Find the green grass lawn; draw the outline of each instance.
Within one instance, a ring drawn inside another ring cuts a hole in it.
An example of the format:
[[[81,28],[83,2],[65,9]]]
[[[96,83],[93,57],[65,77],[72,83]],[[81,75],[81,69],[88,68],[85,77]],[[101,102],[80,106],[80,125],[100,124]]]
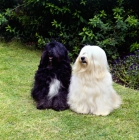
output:
[[[10,43],[0,43],[0,140],[139,140],[139,91],[137,91],[115,84],[114,87],[119,94],[121,95],[123,102],[122,106],[118,109],[114,111],[108,116],[104,117],[100,116],[86,115],[77,114],[69,110],[58,112],[51,110],[42,110],[44,111],[37,110],[33,101],[30,96],[30,91],[32,86],[34,75],[40,60],[41,52],[25,47],[19,43],[14,41]]]

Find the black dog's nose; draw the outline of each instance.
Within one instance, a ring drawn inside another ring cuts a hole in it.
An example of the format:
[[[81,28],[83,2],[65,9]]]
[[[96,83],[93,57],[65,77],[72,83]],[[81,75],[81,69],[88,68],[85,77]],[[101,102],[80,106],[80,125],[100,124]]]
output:
[[[48,51],[48,55],[51,56],[53,55],[53,53],[50,49],[50,51]]]
[[[81,57],[81,60],[84,61],[85,59],[85,57]]]

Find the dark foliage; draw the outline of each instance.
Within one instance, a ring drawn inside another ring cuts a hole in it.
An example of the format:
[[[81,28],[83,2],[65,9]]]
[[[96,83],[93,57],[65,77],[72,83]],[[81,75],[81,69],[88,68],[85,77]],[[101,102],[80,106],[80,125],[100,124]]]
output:
[[[136,0],[73,0],[41,0],[43,1],[35,0],[11,0],[9,1],[5,0],[1,0],[0,3],[0,35],[5,37],[8,41],[14,37],[20,38],[24,42],[32,42],[36,45],[41,48],[48,42],[53,38],[63,43],[70,52],[70,56],[72,59],[74,61],[79,51],[82,47],[82,44],[92,44],[98,45],[103,48],[106,52],[109,60],[116,59],[120,55],[127,54],[131,50],[135,50],[139,48],[138,38],[139,30],[139,23],[138,18],[139,12],[138,5]]]
[[[139,50],[138,50],[133,53],[122,58],[117,59],[112,66],[112,70],[111,73],[112,71],[114,81],[121,84],[134,89],[138,89],[139,91]]]

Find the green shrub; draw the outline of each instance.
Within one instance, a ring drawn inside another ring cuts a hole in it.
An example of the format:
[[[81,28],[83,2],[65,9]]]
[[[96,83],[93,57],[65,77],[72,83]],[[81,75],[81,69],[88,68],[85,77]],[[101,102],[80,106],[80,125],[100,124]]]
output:
[[[104,10],[100,11],[97,15],[96,13],[93,18],[89,19],[88,23],[87,24],[82,30],[83,31],[78,34],[81,36],[82,36],[82,42],[87,43],[89,42],[91,44],[96,44],[102,47],[106,52],[108,56],[109,57],[115,59],[119,56],[119,52],[126,51],[127,49],[129,53],[129,48],[131,47],[133,51],[133,46],[135,46],[134,42],[130,39],[130,44],[128,44],[127,39],[128,38],[132,38],[133,36],[137,38],[139,32],[138,27],[139,29],[139,21],[137,17],[138,16],[131,15],[134,13],[132,12],[125,12],[124,8],[122,5],[122,1],[120,2],[119,2],[117,7],[113,8],[112,11],[113,16],[109,17],[111,15],[108,15]],[[122,50],[121,48],[122,45]]]
[[[89,44],[98,45],[103,48],[106,52],[109,60],[117,58],[123,51],[126,52],[132,51],[138,49],[138,42],[139,26],[138,15],[139,13],[138,6],[134,4],[134,2],[130,0],[114,0],[79,0],[56,0],[58,1],[50,0],[14,0],[9,2],[5,0],[1,0],[0,3],[1,8],[0,13],[0,25],[1,23],[0,31],[0,35],[5,37],[9,41],[13,36],[19,38],[24,42],[33,42],[41,49],[44,45],[44,44],[51,40],[52,38],[63,43],[67,48],[73,61],[76,57],[83,44]]]
[[[116,82],[121,83],[124,85],[134,89],[139,89],[139,50],[138,50],[134,52],[134,54],[129,55],[125,57],[122,59],[119,58],[112,66],[112,71],[113,77]]]

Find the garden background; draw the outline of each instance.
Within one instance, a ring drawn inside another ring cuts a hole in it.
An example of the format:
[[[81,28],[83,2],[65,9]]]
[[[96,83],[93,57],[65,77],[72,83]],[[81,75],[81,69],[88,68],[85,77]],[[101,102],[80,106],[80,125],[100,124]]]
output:
[[[134,140],[139,139],[138,131],[139,129],[139,104],[138,100],[139,96],[139,15],[138,0],[0,0],[0,97],[0,114],[1,118],[0,123],[0,139],[4,140],[11,139],[43,139],[65,139],[76,139],[74,140],[83,139],[91,140],[94,139],[126,139]],[[37,111],[30,96],[30,91],[32,87],[34,74],[40,59],[41,53],[45,45],[52,40],[52,38],[64,44],[68,50],[72,63],[74,62],[80,50],[85,44],[98,45],[104,49],[107,55],[112,75],[115,83],[114,87],[121,96],[123,100],[122,107],[106,117],[98,117],[90,115],[79,115],[68,110],[63,112],[58,113],[51,110],[41,111]]]
[[[114,81],[121,84],[135,89],[139,89],[139,70],[139,51],[138,53],[139,45],[139,13],[138,4],[136,0],[65,0],[7,0],[0,0],[0,37],[5,39],[6,41],[10,41],[14,37],[29,45],[33,45],[41,49],[49,42],[53,39],[59,41],[65,45],[69,52],[70,57],[72,62],[74,62],[81,48],[86,44],[94,45],[98,45],[103,48],[106,52],[113,76]]]

